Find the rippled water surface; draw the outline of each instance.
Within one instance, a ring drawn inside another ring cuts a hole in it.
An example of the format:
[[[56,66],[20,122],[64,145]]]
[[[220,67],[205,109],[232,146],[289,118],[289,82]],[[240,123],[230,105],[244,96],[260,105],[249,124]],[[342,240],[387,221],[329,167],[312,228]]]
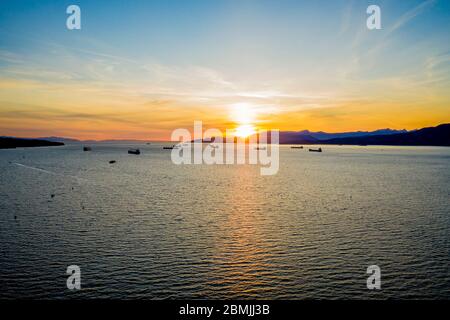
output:
[[[262,298],[266,299],[351,298],[450,298],[450,148],[388,147],[351,147],[325,146],[322,154],[280,147],[280,170],[276,176],[261,176],[258,165],[177,166],[171,163],[169,151],[158,145],[140,145],[142,155],[127,155],[128,145],[97,144],[91,152],[82,152],[79,145],[50,148],[0,150],[0,298],[109,298],[132,299],[195,298]],[[73,292],[66,289],[66,267],[74,264],[81,267],[83,289]],[[382,288],[379,292],[366,289],[367,267],[373,264],[379,265],[382,272]]]

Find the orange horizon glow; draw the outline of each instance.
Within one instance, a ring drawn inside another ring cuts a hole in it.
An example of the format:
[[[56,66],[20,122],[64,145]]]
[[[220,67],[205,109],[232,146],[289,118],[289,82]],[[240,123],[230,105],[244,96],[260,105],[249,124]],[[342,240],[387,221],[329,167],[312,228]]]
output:
[[[355,131],[372,131],[385,128],[413,130],[450,122],[450,55],[448,49],[448,23],[441,3],[434,1],[398,5],[395,1],[383,6],[390,19],[384,19],[382,30],[368,30],[362,18],[367,10],[361,3],[347,2],[338,5],[323,1],[320,11],[303,2],[293,2],[288,6],[279,6],[276,1],[250,2],[230,1],[223,7],[219,1],[199,3],[191,9],[197,23],[188,23],[177,16],[178,9],[188,4],[181,2],[170,8],[160,8],[157,2],[142,3],[142,10],[135,12],[137,7],[123,8],[114,4],[89,11],[91,27],[69,32],[61,22],[64,14],[47,19],[37,18],[57,13],[60,7],[38,2],[30,7],[23,4],[11,5],[1,20],[0,45],[0,135],[32,138],[54,136],[86,140],[138,140],[169,141],[172,131],[179,128],[192,130],[194,121],[202,121],[204,129],[233,130],[237,136],[246,137],[258,130],[346,132]],[[134,23],[110,24],[107,12]],[[154,23],[160,18],[160,23],[173,22],[156,31]]]
[[[413,130],[450,122],[447,100],[445,93],[428,101],[434,108],[427,108],[428,104],[405,98],[396,102],[392,102],[385,98],[374,98],[358,101],[342,101],[337,95],[336,102],[317,107],[303,106],[301,102],[292,104],[290,97],[285,101],[268,96],[261,98],[247,98],[246,101],[222,103],[220,97],[211,104],[200,101],[181,100],[177,101],[149,101],[120,90],[106,94],[100,89],[66,85],[48,85],[29,83],[22,80],[10,81],[6,84],[0,80],[0,135],[32,138],[54,136],[86,140],[137,140],[170,141],[171,132],[178,128],[192,129],[194,121],[202,120],[205,129],[215,128],[224,132],[228,129],[235,131],[237,136],[246,137],[258,130],[270,130],[275,128],[281,131],[299,131],[304,130],[329,132],[370,131],[384,128]],[[65,95],[60,95],[56,92],[65,92],[71,99],[67,100]],[[237,97],[232,96],[222,99],[229,100]]]
[[[0,123],[0,136],[10,136],[27,138],[48,137],[52,136],[85,140],[132,140],[155,141],[170,141],[170,136],[173,130],[180,128],[185,128],[192,132],[194,121],[199,120],[193,117],[190,123],[187,119],[176,126],[155,129],[137,128],[125,124],[121,125],[113,122],[109,123],[95,118],[84,123],[66,123],[51,126],[42,121],[27,121]],[[267,122],[258,126],[248,125],[241,125],[237,123],[231,123],[225,118],[223,122],[209,121],[204,121],[204,130],[212,128],[218,129],[225,133],[229,129],[238,137],[245,138],[261,130],[271,130],[275,128],[281,131],[297,131],[308,130],[312,132],[321,131],[331,133],[359,131],[373,131],[386,128],[399,130],[403,129],[412,130],[435,126],[446,123],[450,123],[450,119],[440,121],[436,115],[431,115],[417,119],[404,118],[398,122],[398,118],[393,121],[388,120],[377,122],[363,122],[360,116],[355,116],[355,120],[330,124],[322,119],[316,119],[313,113],[304,113],[306,114],[277,116],[271,123]],[[284,122],[285,118],[291,119]],[[364,123],[365,125],[358,125]]]

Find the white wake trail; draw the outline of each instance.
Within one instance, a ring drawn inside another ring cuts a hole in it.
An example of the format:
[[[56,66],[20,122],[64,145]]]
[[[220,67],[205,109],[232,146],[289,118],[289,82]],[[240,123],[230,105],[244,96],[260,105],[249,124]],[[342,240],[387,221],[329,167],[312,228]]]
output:
[[[19,163],[13,162],[15,165],[33,170],[41,172],[52,175],[66,177],[74,179],[78,181],[84,182],[88,182],[88,180],[74,176],[63,174],[61,174],[53,172],[43,169],[30,166]]]

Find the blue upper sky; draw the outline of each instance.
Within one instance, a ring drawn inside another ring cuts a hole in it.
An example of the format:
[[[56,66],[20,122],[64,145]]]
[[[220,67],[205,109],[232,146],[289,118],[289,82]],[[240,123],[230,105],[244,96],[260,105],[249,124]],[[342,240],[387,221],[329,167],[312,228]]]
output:
[[[279,66],[290,68],[301,60],[316,60],[318,56],[347,54],[359,32],[369,34],[365,28],[366,9],[369,4],[378,4],[382,10],[382,27],[386,31],[393,27],[403,18],[406,22],[398,28],[394,37],[396,46],[409,46],[417,42],[434,39],[444,52],[448,49],[450,21],[450,1],[435,1],[414,0],[404,1],[356,1],[246,0],[242,1],[234,0],[181,0],[85,1],[51,1],[45,0],[33,1],[16,0],[0,2],[0,43],[2,48],[15,51],[39,50],[42,43],[58,43],[74,49],[101,50],[106,53],[112,53],[132,59],[153,57],[162,63],[222,65],[227,68],[231,65],[245,68],[266,66],[267,62]],[[66,16],[65,9],[70,4],[78,4],[82,11],[82,30],[75,32],[68,31],[65,27]],[[376,44],[380,38],[374,33],[368,41],[361,41],[360,45],[364,47]],[[426,4],[410,17],[404,15],[422,4]]]

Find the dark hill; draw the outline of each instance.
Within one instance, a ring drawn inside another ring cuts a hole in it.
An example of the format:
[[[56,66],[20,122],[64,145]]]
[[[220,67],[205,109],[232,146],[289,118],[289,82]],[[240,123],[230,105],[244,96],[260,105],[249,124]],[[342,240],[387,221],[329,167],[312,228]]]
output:
[[[436,127],[430,127],[405,133],[386,135],[378,135],[357,137],[337,138],[319,141],[322,144],[332,144],[355,145],[394,145],[417,146],[450,146],[450,124],[443,124]]]
[[[0,137],[0,149],[5,149],[23,147],[33,147],[54,146],[60,146],[65,144],[61,142],[54,142],[45,140],[31,139],[26,139],[7,137]]]

